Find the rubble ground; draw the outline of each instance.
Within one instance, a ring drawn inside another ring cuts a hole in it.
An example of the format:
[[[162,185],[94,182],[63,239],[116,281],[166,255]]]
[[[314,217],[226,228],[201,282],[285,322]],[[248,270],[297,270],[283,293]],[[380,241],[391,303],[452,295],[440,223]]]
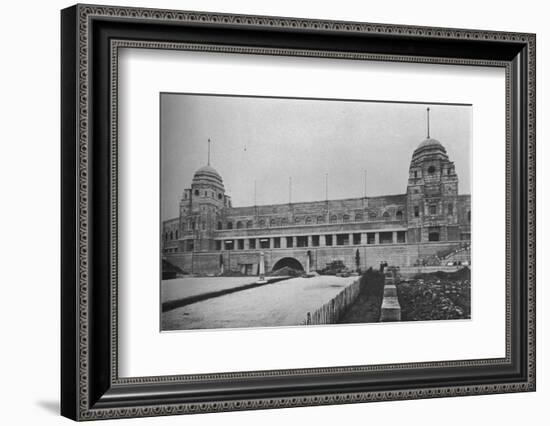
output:
[[[434,320],[463,319],[469,319],[471,314],[470,307],[471,294],[470,269],[466,267],[453,273],[439,272],[424,274],[419,274],[411,280],[397,284],[398,299],[401,306],[401,321]]]

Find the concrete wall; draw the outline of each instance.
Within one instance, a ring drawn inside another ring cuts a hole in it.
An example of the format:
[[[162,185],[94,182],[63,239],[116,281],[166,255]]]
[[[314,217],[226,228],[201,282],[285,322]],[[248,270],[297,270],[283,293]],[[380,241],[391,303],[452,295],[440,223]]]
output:
[[[356,266],[355,261],[356,251],[359,250],[360,262],[360,268],[365,269],[372,267],[378,269],[380,262],[384,261],[393,266],[407,267],[415,265],[417,260],[434,255],[439,252],[456,246],[456,243],[446,242],[439,242],[435,243],[407,244],[350,245],[346,246],[318,247],[281,249],[264,249],[266,271],[271,271],[274,264],[282,258],[289,257],[295,258],[305,267],[307,252],[311,251],[311,270],[318,270],[323,269],[327,263],[340,259],[348,268],[354,270]],[[260,255],[260,250],[230,250],[232,251],[183,253],[167,253],[164,259],[187,272],[203,274],[216,274],[220,272],[220,255],[223,259],[225,270],[242,271],[243,265],[250,265],[249,273],[256,273]]]

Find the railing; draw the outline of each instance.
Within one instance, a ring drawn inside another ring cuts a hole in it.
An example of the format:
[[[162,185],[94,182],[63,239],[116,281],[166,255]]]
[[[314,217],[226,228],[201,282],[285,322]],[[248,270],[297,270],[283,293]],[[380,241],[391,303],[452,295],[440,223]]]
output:
[[[359,278],[344,289],[328,302],[312,313],[308,312],[306,316],[305,325],[311,325],[332,324],[336,323],[349,306],[355,302],[360,292],[360,278]]]

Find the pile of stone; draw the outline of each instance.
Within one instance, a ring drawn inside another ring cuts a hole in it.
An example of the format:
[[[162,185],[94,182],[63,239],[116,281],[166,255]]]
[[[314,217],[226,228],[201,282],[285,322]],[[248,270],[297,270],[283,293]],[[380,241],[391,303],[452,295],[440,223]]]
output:
[[[294,269],[287,266],[286,266],[270,273],[269,275],[272,276],[287,276],[296,277],[304,275],[304,271]]]

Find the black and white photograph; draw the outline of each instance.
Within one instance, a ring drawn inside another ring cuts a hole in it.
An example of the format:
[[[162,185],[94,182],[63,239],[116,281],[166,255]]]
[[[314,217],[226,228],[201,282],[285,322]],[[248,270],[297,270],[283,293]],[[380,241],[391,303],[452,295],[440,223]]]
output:
[[[326,325],[333,324],[459,320],[471,320],[471,269],[471,260],[472,126],[474,107],[470,104],[403,102],[378,100],[297,98],[162,92],[160,96],[160,265],[160,331]]]

